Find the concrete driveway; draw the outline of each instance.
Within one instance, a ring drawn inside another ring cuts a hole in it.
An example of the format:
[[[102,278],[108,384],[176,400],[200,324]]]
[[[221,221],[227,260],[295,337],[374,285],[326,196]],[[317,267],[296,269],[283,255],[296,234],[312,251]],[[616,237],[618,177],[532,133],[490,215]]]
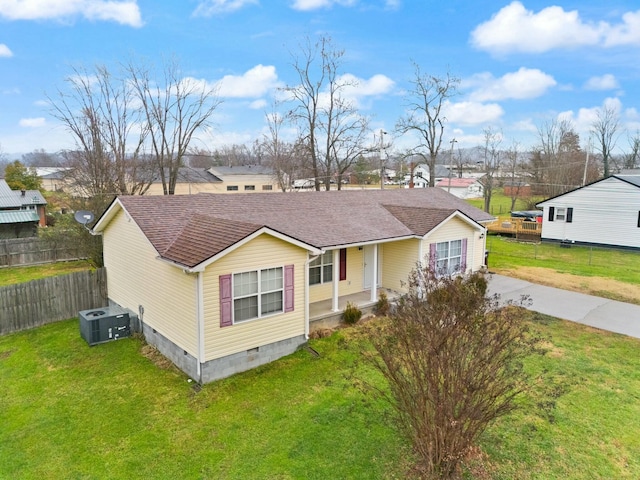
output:
[[[600,329],[635,337],[640,339],[640,306],[593,296],[540,285],[522,280],[496,274],[489,274],[489,294],[499,294],[503,301],[514,300],[519,300],[522,295],[528,295],[533,302],[528,309],[559,318],[564,319],[591,326]]]

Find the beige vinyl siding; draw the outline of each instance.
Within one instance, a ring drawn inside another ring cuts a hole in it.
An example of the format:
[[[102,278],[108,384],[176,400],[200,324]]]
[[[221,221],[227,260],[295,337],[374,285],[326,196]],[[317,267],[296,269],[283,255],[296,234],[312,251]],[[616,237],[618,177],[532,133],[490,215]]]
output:
[[[205,357],[202,361],[207,361],[301,335],[305,334],[305,323],[304,288],[305,280],[304,267],[307,257],[306,250],[266,234],[262,234],[248,243],[240,247],[207,267],[203,275],[203,300],[205,329],[204,334]],[[220,321],[219,276],[273,267],[283,267],[289,264],[294,264],[294,312],[277,314],[221,328]]]
[[[484,240],[479,238],[480,232],[469,224],[462,220],[454,217],[444,224],[435,229],[432,233],[427,235],[423,242],[423,256],[422,261],[427,266],[429,262],[429,248],[431,243],[467,239],[467,258],[466,260],[467,270],[471,269],[476,272],[484,264]]]
[[[406,283],[410,273],[417,265],[419,254],[420,240],[414,239],[409,239],[396,242],[386,243],[383,246],[384,254],[382,258],[382,268],[383,276],[381,286],[392,291],[404,292],[407,289],[402,287],[401,282]]]
[[[142,305],[144,309],[143,322],[153,328],[180,347],[193,355],[197,355],[196,288],[196,276],[186,274],[180,269],[156,259],[157,253],[135,223],[121,210],[115,216],[104,231],[104,259],[107,270],[107,278],[109,298],[122,306],[138,313],[138,306]]]
[[[202,193],[220,193],[221,191],[219,183],[209,183],[203,182],[195,183],[181,183],[176,183],[175,190],[175,195],[184,195]],[[163,188],[161,183],[153,183],[144,195],[164,195]]]
[[[351,248],[347,248],[347,276],[345,280],[339,282],[339,295],[341,296],[359,292],[363,290],[363,251],[356,247]],[[331,299],[333,295],[333,282],[319,284],[310,286],[309,291],[310,303]]]

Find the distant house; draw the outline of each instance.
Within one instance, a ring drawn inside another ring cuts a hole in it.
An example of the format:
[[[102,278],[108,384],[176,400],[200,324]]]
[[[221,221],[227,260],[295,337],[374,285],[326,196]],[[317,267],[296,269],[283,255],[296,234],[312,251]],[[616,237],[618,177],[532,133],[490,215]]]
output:
[[[640,176],[614,175],[538,203],[538,207],[543,208],[542,241],[567,242],[588,245],[598,245],[640,249]]]
[[[429,167],[427,164],[420,164],[414,167],[413,176],[413,180],[414,188],[425,188],[429,186],[429,180],[430,176]],[[449,169],[443,165],[435,165],[435,182],[434,184],[441,180],[449,177]],[[411,174],[405,174],[403,181],[405,188],[408,188],[411,178]]]
[[[45,211],[46,201],[42,195],[38,190],[11,190],[9,186],[5,180],[0,179],[0,238],[17,238],[37,236],[37,226],[46,226]]]
[[[273,169],[259,165],[251,165],[247,166],[215,167],[208,168],[208,172],[215,176],[220,181],[215,192],[218,193],[236,193],[241,192],[245,193],[258,192],[269,192],[278,191],[280,188],[276,179]]]
[[[217,167],[204,168],[182,167],[179,171],[175,191],[176,195],[203,193],[236,193],[265,192],[278,191],[279,189],[272,169],[258,165],[245,166]],[[163,195],[163,189],[161,179],[158,174],[154,180],[145,195]]]
[[[459,178],[456,177],[452,178],[446,178],[439,181],[435,184],[435,187],[441,188],[455,196],[463,199],[483,197],[483,192],[484,190],[482,185],[476,178]]]
[[[174,194],[179,195],[184,195],[200,193],[213,193],[220,189],[221,180],[204,168],[181,167],[178,171]],[[159,173],[155,173],[153,181],[144,195],[164,195],[162,182]]]
[[[515,180],[517,181],[508,181],[504,183],[504,195],[510,197],[516,197],[520,198],[531,197],[532,193],[531,185],[527,182],[521,181]]]
[[[64,191],[68,183],[65,177],[66,172],[71,169],[64,167],[36,167],[36,174],[42,179],[42,188],[47,191]]]
[[[109,302],[138,313],[146,339],[199,383],[216,380],[288,355],[306,342],[312,329],[338,319],[348,300],[363,307],[375,305],[380,291],[398,294],[406,290],[405,280],[419,261],[443,272],[476,272],[484,265],[485,225],[493,217],[438,188],[409,190],[399,189],[308,192],[302,195],[282,192],[227,195],[211,194],[160,196],[126,196],[117,198],[98,220],[93,230],[103,236],[104,262],[107,270]]]

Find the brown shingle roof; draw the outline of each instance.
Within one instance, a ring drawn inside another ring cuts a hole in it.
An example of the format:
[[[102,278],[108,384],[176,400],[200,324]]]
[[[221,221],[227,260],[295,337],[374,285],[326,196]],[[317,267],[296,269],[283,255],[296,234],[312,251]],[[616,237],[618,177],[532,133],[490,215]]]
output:
[[[189,266],[197,265],[262,227],[266,227],[309,245],[320,248],[370,242],[425,234],[457,209],[476,222],[490,221],[493,217],[440,189],[410,189],[282,193],[222,194],[206,194],[171,196],[129,196],[119,197],[120,202],[163,258]]]

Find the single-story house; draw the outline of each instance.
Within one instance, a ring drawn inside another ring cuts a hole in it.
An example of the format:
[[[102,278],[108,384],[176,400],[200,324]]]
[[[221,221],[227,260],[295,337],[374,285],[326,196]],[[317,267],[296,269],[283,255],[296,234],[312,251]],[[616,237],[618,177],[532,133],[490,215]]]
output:
[[[511,180],[504,182],[504,195],[511,197],[514,196],[520,198],[524,198],[532,196],[532,189],[530,184],[526,182],[522,181],[514,180],[516,181]]]
[[[258,165],[249,165],[245,166],[215,167],[208,168],[208,172],[215,176],[221,182],[214,193],[241,193],[264,192],[276,192],[280,190],[274,170],[269,167]]]
[[[338,318],[348,300],[374,306],[380,291],[402,293],[411,270],[424,261],[441,270],[467,272],[483,269],[485,248],[485,224],[494,218],[440,189],[396,190],[314,191],[304,195],[288,193],[206,194],[175,196],[119,196],[98,219],[93,231],[102,235],[110,305],[117,305],[138,314],[146,339],[195,380],[202,383],[222,378],[292,353],[307,341],[310,331],[331,317]]]
[[[413,170],[413,178],[414,188],[425,188],[429,186],[429,181],[430,175],[429,166],[426,164],[417,164]],[[449,169],[443,165],[439,164],[435,166],[435,179],[434,184],[443,179],[450,177]],[[403,183],[407,189],[411,179],[411,174],[409,173],[404,175]]]
[[[537,206],[543,208],[542,241],[573,243],[577,244],[609,246],[640,249],[640,176],[614,175],[540,202]]]
[[[463,178],[454,177],[450,178],[446,178],[438,181],[435,185],[435,187],[441,188],[455,196],[462,199],[483,197],[483,185],[475,178]]]
[[[12,190],[4,179],[0,179],[0,238],[4,239],[11,238],[17,238],[37,236],[37,226],[46,226],[45,207],[47,203],[39,190]]]

